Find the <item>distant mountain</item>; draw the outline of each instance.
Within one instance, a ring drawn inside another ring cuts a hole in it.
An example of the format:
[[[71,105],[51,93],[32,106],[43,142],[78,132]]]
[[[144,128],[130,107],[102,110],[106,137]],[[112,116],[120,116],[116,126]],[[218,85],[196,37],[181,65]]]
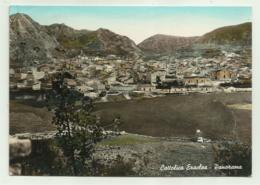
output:
[[[95,31],[83,30],[76,30],[63,24],[55,24],[48,26],[43,26],[36,22],[27,15],[18,13],[10,16],[10,58],[11,64],[20,65],[28,64],[33,61],[38,60],[43,62],[51,57],[73,57],[83,52],[83,53],[95,55],[107,55],[112,54],[127,57],[136,57],[142,54],[142,52],[131,39],[125,36],[121,36],[106,29],[101,28]]]
[[[252,41],[252,23],[250,22],[246,22],[248,23],[238,24],[240,25],[227,26],[216,29],[206,34],[199,38],[198,43],[209,44],[224,45],[222,44],[233,45],[251,45]]]
[[[155,53],[159,54],[168,53],[173,53],[177,51],[189,50],[192,48],[196,50],[198,45],[200,45],[200,48],[207,48],[209,44],[211,48],[214,46],[219,47],[217,46],[228,45],[231,47],[234,46],[251,46],[252,34],[252,24],[249,22],[242,24],[222,27],[205,34],[199,37],[181,37],[165,35],[158,34],[148,38],[143,41],[138,45],[144,52],[149,53]]]
[[[158,54],[167,54],[176,52],[183,53],[187,53],[188,49],[190,53],[202,46],[207,49],[207,45],[214,46],[224,45],[237,46],[251,46],[252,34],[252,26],[250,22],[232,26],[228,26],[216,29],[200,37],[182,37],[158,34],[146,39],[137,46],[132,40],[125,36],[120,35],[106,29],[101,28],[95,31],[85,30],[77,30],[63,24],[54,24],[47,26],[41,25],[25,14],[18,13],[10,16],[10,64],[16,66],[25,66],[29,65],[33,62],[47,62],[51,58],[62,58],[73,57],[83,53],[90,55],[98,55],[105,56],[111,54],[126,57],[137,57],[147,53]]]
[[[143,51],[147,53],[171,53],[181,48],[190,46],[193,43],[199,38],[197,37],[183,37],[173,36],[167,35],[157,34],[155,35],[150,37],[146,39],[139,44],[138,45],[142,50]]]
[[[91,54],[107,55],[112,54],[122,56],[135,56],[141,54],[141,51],[132,40],[125,36],[122,36],[110,31],[111,30],[101,28],[95,31],[83,30],[75,30],[63,24],[52,24],[54,25],[46,26],[48,34],[54,36],[59,43],[62,48],[66,50],[72,50],[83,51],[84,53]]]

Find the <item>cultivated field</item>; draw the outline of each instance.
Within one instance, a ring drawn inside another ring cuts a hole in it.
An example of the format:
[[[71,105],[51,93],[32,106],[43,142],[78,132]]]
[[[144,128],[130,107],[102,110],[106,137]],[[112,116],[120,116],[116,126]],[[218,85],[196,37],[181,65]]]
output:
[[[212,139],[230,139],[236,137],[247,143],[251,141],[251,111],[248,107],[248,104],[251,104],[251,93],[234,93],[230,94],[221,93],[217,94],[197,94],[181,96],[169,96],[157,98],[136,100],[132,100],[117,102],[99,103],[95,105],[95,113],[101,116],[102,121],[106,124],[111,123],[115,116],[120,116],[122,123],[120,129],[127,132],[145,135],[164,137],[193,137],[195,133],[196,129],[200,129],[203,133],[205,137]],[[27,132],[39,132],[56,129],[51,123],[52,114],[45,108],[38,108],[18,102],[10,101],[10,133]],[[239,108],[238,104],[246,104],[248,109]]]
[[[55,129],[55,125],[51,124],[52,118],[52,113],[48,112],[47,108],[31,107],[33,106],[23,104],[22,102],[14,101],[10,101],[10,113],[9,117],[10,123],[9,131],[10,129],[10,134],[21,133],[28,132],[32,133],[37,132],[41,132],[53,130]]]
[[[163,137],[193,137],[197,129],[200,129],[203,133],[205,137],[212,139],[231,139],[236,136],[244,142],[250,142],[251,134],[251,110],[229,108],[228,105],[239,104],[251,104],[251,93],[233,93],[231,94],[219,93],[213,94],[197,94],[181,96],[169,96],[157,98],[127,101],[120,102],[102,103],[96,105],[96,113],[100,115],[104,123],[108,123],[112,121],[114,117],[120,115],[122,123],[121,129],[131,133]],[[235,131],[238,134],[234,134]]]

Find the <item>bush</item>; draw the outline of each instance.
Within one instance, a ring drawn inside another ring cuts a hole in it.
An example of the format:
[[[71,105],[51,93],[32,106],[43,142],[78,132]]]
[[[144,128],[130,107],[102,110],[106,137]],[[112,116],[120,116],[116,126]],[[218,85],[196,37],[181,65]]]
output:
[[[221,170],[225,175],[230,176],[250,176],[252,171],[251,150],[251,146],[240,143],[238,143],[224,142],[213,146],[215,157],[214,155],[215,163],[215,164],[222,165],[220,166],[231,165],[239,166],[241,165],[243,169],[229,170]]]

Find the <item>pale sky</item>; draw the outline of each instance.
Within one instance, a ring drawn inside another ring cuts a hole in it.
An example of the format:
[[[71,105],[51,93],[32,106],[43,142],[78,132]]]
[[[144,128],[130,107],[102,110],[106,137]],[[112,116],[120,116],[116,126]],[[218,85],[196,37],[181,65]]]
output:
[[[11,6],[10,10],[10,14],[19,13],[23,13],[27,14],[34,20],[43,25],[49,25],[55,23],[63,23],[76,29],[82,29],[95,30],[102,27],[110,30],[116,33],[127,36],[136,42],[137,44],[149,37],[156,34],[163,34],[179,36],[199,36],[222,26],[233,25],[242,23],[252,21],[252,9],[249,7],[184,7],[167,7],[145,6],[66,6]]]

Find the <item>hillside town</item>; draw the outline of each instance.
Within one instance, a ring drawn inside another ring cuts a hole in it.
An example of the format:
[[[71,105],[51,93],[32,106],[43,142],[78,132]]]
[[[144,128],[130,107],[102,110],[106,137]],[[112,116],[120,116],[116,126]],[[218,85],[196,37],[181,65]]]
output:
[[[9,26],[9,115],[9,175],[33,176],[109,176],[164,177],[227,176],[250,177],[252,173],[252,31],[251,9],[246,6],[243,12],[242,6],[234,12],[235,7],[196,7],[163,7],[149,6],[145,7],[67,6],[32,6],[19,6],[10,7]],[[136,24],[143,16],[145,21],[141,25]],[[225,169],[217,169],[222,166],[230,166]],[[241,12],[246,15],[242,20]],[[74,25],[79,22],[83,27]],[[111,21],[116,21],[115,28]],[[211,24],[205,24],[207,19]],[[71,17],[64,16],[64,12]],[[202,33],[197,32],[200,28]],[[234,21],[235,16],[238,20]]]
[[[251,91],[251,76],[252,70],[249,62],[238,54],[231,52],[222,51],[222,55],[214,58],[198,57],[192,57],[178,58],[174,56],[162,56],[156,59],[151,59],[144,61],[141,57],[136,59],[126,58],[123,59],[115,55],[109,55],[105,57],[80,55],[71,59],[54,59],[48,63],[40,64],[39,61],[34,61],[34,65],[30,67],[16,68],[10,68],[10,90],[13,92],[28,90],[37,91],[52,89],[52,82],[54,74],[64,71],[69,72],[73,78],[65,80],[66,86],[70,88],[82,93],[87,96],[97,101],[109,101],[110,97],[121,96],[125,99],[130,99],[136,97],[155,97],[170,94],[208,93],[215,92],[226,92]]]

